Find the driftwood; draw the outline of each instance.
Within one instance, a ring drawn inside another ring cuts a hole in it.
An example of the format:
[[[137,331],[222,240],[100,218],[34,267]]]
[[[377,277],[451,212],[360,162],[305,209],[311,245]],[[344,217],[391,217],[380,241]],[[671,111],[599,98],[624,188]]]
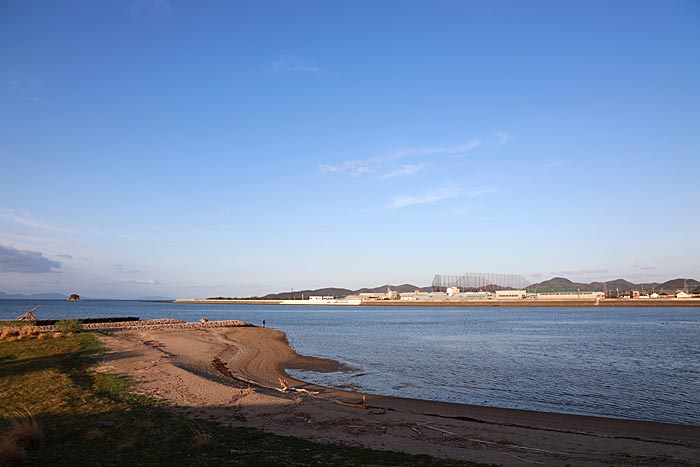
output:
[[[280,387],[277,391],[284,392],[293,392],[312,395],[316,395],[320,393],[317,391],[311,391],[301,388],[297,388],[289,387],[287,381],[281,378],[278,378]]]
[[[508,448],[525,450],[528,451],[539,452],[548,454],[567,455],[571,455],[571,453],[535,448],[513,444],[508,444],[480,439],[470,438],[438,428],[422,423],[417,423],[417,425],[449,435],[462,438],[463,439],[481,444],[497,445]]]
[[[332,402],[338,405],[357,408],[365,409],[367,408],[365,395],[362,395],[362,400],[359,402],[350,402],[338,401],[334,401]]]
[[[33,312],[37,310],[40,306],[41,305],[38,305],[19,316],[16,320],[19,321],[35,321],[39,320],[33,315]]]

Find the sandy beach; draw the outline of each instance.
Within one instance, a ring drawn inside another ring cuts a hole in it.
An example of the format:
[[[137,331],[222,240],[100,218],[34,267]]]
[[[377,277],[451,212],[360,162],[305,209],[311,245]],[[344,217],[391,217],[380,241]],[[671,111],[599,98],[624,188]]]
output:
[[[277,434],[294,436],[329,443],[340,443],[511,466],[700,466],[700,427],[464,405],[355,393],[321,387],[290,378],[284,368],[319,371],[344,371],[343,365],[335,361],[299,355],[290,347],[284,333],[277,330],[252,327],[212,327],[198,329],[138,328],[113,332],[99,338],[108,350],[100,359],[97,371],[130,374],[137,382],[136,392],[171,403],[172,409],[193,417],[217,421],[223,424],[256,428]],[[286,382],[287,390],[281,390],[280,379]]]

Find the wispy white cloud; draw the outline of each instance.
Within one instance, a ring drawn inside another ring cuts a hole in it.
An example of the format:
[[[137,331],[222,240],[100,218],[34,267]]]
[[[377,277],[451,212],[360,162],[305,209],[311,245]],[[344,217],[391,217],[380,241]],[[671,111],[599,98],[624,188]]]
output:
[[[658,269],[658,267],[653,265],[643,265],[636,262],[631,264],[631,266],[636,269],[646,271],[654,270]]]
[[[598,268],[600,269],[592,268],[580,268],[582,269],[569,270],[553,271],[552,274],[562,276],[583,276],[599,274],[605,274],[610,272],[610,270],[605,268]]]
[[[372,168],[374,167],[365,166],[359,166],[350,172],[351,176],[359,176],[375,172],[376,169]]]
[[[266,70],[273,74],[283,75],[292,74],[308,74],[320,76],[325,76],[329,74],[313,61],[308,59],[292,55],[284,55],[268,62]]]
[[[119,274],[133,274],[142,273],[143,271],[139,269],[129,268],[127,268],[120,264],[115,264],[113,267],[114,271]]]
[[[121,278],[119,283],[125,284],[129,284],[150,285],[157,285],[160,283],[156,280],[151,278],[147,279],[137,279],[125,278]]]
[[[381,156],[359,160],[346,161],[340,164],[327,164],[320,166],[320,170],[325,173],[346,173],[351,176],[358,176],[370,173],[384,174],[380,178],[391,178],[399,176],[407,176],[418,172],[427,166],[426,162],[410,164],[396,165],[400,159],[412,158],[461,157],[480,147],[501,145],[506,143],[510,137],[505,133],[498,133],[496,143],[485,143],[478,139],[472,139],[459,144],[449,145],[405,147],[392,150]]]
[[[27,77],[25,74],[16,72],[5,72],[0,78],[0,87],[10,90],[19,96],[25,97],[27,101],[39,104],[46,104],[46,100],[36,94],[40,92],[41,83],[35,79]]]
[[[545,163],[544,168],[545,170],[550,169],[552,169],[566,166],[568,162],[566,159],[555,159],[549,161]]]
[[[34,287],[60,286],[61,284],[58,280],[55,280],[51,281],[28,281],[24,283],[25,286]]]
[[[75,230],[43,223],[34,218],[31,212],[21,209],[17,210],[3,207],[0,207],[0,220],[37,229],[63,233],[76,233]]]
[[[408,157],[429,156],[463,155],[479,147],[483,144],[480,140],[471,140],[461,144],[446,146],[410,147],[396,149],[383,158],[383,160],[394,160]]]
[[[341,166],[325,165],[321,165],[320,168],[321,171],[327,173],[335,173],[343,171],[343,167]]]
[[[321,223],[317,223],[312,226],[314,230],[321,230],[326,229],[329,227],[328,224]]]
[[[496,142],[491,145],[495,146],[499,146],[505,144],[510,140],[510,136],[508,133],[504,132],[498,132],[493,135],[497,138]]]
[[[454,198],[460,195],[460,190],[452,188],[448,189],[441,189],[441,190],[425,192],[417,195],[396,195],[391,197],[391,201],[388,206],[393,209],[398,209],[416,205],[431,204],[447,199]]]
[[[406,164],[397,169],[383,175],[382,178],[388,178],[408,176],[412,175],[417,173],[425,168],[426,164]]]
[[[350,176],[355,177],[375,172],[378,168],[363,161],[347,161],[340,165],[322,165],[320,168],[321,171],[327,173],[337,173],[344,172],[349,174]]]
[[[398,195],[392,196],[388,207],[394,209],[398,209],[416,205],[431,204],[445,200],[455,198],[474,198],[497,191],[496,187],[476,187],[467,189],[456,187],[447,187],[439,189],[428,191],[415,195]]]

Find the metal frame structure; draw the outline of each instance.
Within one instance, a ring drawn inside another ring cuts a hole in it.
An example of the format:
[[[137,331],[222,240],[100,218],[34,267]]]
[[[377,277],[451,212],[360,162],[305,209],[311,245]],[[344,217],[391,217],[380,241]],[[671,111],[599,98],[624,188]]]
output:
[[[494,292],[497,290],[521,290],[526,288],[530,284],[528,280],[521,276],[516,274],[500,273],[467,273],[461,276],[447,275],[435,275],[432,284],[432,288],[433,292],[446,292],[448,287],[454,287],[458,288],[460,292],[474,292],[481,291]]]

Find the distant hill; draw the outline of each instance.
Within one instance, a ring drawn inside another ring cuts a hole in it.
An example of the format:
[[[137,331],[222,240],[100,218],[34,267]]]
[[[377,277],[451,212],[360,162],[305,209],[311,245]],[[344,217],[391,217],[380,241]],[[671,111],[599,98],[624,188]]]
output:
[[[665,291],[670,291],[683,290],[686,285],[689,291],[700,291],[700,281],[693,279],[685,279],[679,278],[677,279],[670,280],[659,285],[659,289],[660,288]]]
[[[528,286],[528,290],[551,291],[573,291],[577,290],[588,291],[618,291],[622,293],[637,290],[664,292],[671,294],[683,289],[685,280],[689,292],[700,293],[700,282],[694,279],[675,279],[662,283],[644,283],[636,284],[621,278],[604,282],[579,283],[563,277],[555,277],[548,280]],[[308,289],[299,291],[274,293],[263,296],[261,299],[280,300],[313,296],[333,296],[337,298],[363,293],[383,293],[387,291],[387,284],[371,288],[362,288],[355,290],[343,288],[331,287],[312,290]],[[409,293],[418,290],[425,292],[432,292],[432,286],[420,287],[410,284],[402,284],[400,285],[391,285],[391,289],[400,293]],[[229,297],[214,297],[218,298],[231,298]]]
[[[689,291],[694,291],[700,289],[700,282],[694,279],[675,279],[660,283],[655,282],[649,283],[633,283],[623,279],[619,279],[603,282],[578,283],[562,277],[556,277],[545,281],[528,286],[529,289],[556,291],[574,290],[601,291],[607,290],[612,291],[628,292],[632,290],[638,290],[674,293],[678,290],[683,290],[686,284]]]
[[[401,285],[390,285],[391,289],[400,293],[406,293],[415,292],[416,290],[420,290],[426,292],[432,291],[432,287],[420,287],[410,284],[403,284]],[[387,285],[383,285],[378,287],[370,288],[364,288],[353,291],[354,294],[365,293],[383,293],[387,291]]]
[[[21,299],[44,300],[54,299],[62,300],[66,300],[69,296],[58,293],[41,293],[28,295],[22,294],[8,294],[4,292],[0,292],[0,300],[5,299]]]
[[[284,292],[266,295],[261,298],[270,299],[275,299],[279,300],[297,298],[303,297],[307,298],[312,295],[318,295],[339,297],[343,297],[354,293],[348,289],[329,287],[331,288],[325,288],[313,290],[303,290],[291,292]]]
[[[353,290],[342,288],[326,288],[311,290],[306,290],[291,292],[285,292],[265,295],[263,298],[268,299],[284,299],[299,298],[303,295],[306,299],[310,296],[333,296],[338,298],[361,293],[382,293],[387,291],[387,284],[372,288],[364,288]],[[403,284],[401,285],[391,285],[391,289],[402,293],[413,292],[416,290],[427,291],[431,291],[432,287],[419,287],[409,284]]]

